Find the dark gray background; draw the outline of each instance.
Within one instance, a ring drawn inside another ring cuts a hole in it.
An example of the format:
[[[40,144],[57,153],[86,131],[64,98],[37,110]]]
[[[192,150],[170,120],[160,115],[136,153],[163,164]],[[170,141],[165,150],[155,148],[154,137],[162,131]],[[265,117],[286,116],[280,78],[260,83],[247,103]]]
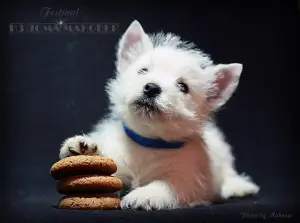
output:
[[[233,97],[217,116],[218,122],[226,134],[228,141],[233,145],[238,170],[249,174],[261,187],[261,192],[257,197],[231,203],[215,205],[207,209],[203,207],[166,214],[147,215],[147,220],[183,220],[221,214],[238,213],[233,210],[256,210],[278,208],[283,211],[287,204],[295,204],[297,200],[296,185],[296,155],[295,150],[299,144],[293,127],[295,122],[292,115],[297,100],[295,76],[299,74],[296,52],[298,42],[296,36],[299,26],[296,4],[285,1],[268,1],[257,3],[250,1],[244,5],[232,3],[208,3],[172,5],[145,5],[140,7],[109,2],[109,4],[55,4],[51,1],[27,4],[20,3],[4,7],[5,25],[3,48],[3,72],[1,72],[2,121],[3,160],[5,185],[5,213],[12,218],[42,222],[56,219],[88,219],[93,217],[133,221],[139,219],[145,219],[140,212],[69,212],[57,210],[53,207],[61,196],[55,190],[55,182],[49,175],[50,166],[58,160],[58,152],[62,141],[67,137],[89,131],[93,124],[104,115],[107,107],[107,99],[104,90],[105,80],[113,75],[115,46],[119,38],[133,20],[137,19],[143,26],[146,32],[167,31],[181,35],[184,39],[192,41],[211,56],[216,63],[225,63],[238,62],[243,63],[244,68],[239,87]],[[27,34],[8,34],[8,22],[35,22],[56,21],[60,18],[40,19],[40,9],[46,6],[55,8],[80,8],[79,16],[67,21],[86,22],[114,22],[119,24],[119,31],[113,34],[74,35],[70,34],[39,35]]]

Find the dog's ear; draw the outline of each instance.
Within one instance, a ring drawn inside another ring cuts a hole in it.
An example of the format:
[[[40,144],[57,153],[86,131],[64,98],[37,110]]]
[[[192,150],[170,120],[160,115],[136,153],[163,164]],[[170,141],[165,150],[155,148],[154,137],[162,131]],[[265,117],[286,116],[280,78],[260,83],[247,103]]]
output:
[[[145,33],[143,28],[140,23],[136,20],[130,24],[130,25],[125,32],[121,38],[118,45],[117,54],[117,67],[118,71],[120,71],[124,69],[133,62],[139,56],[143,53],[150,49],[154,48],[153,47],[152,43],[148,35]]]
[[[229,64],[220,64],[209,68],[210,72],[213,72],[214,77],[211,85],[210,85],[207,97],[208,102],[212,108],[214,110],[215,110],[219,108],[225,104],[230,98],[236,89],[239,83],[240,77],[243,69],[243,65],[239,63],[233,63]]]

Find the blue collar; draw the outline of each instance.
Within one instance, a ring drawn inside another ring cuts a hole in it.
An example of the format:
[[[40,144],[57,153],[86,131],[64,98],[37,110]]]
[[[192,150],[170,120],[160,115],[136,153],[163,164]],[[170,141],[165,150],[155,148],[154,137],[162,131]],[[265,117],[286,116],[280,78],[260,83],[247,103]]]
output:
[[[181,148],[184,144],[184,142],[175,142],[177,141],[169,142],[165,141],[161,139],[157,139],[147,138],[143,136],[142,136],[130,129],[129,129],[127,125],[123,122],[123,128],[128,137],[135,142],[140,145],[144,147],[156,149],[177,149]]]

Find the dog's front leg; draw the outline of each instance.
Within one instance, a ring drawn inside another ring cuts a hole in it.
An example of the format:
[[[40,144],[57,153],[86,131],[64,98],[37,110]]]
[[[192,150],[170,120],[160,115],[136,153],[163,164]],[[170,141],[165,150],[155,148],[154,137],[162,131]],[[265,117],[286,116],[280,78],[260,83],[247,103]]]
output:
[[[152,181],[152,182],[144,186],[136,188],[124,197],[121,201],[121,209],[127,209],[129,208],[134,209],[151,210],[155,210],[170,209],[178,208],[178,203],[175,194],[169,185],[166,181]]]

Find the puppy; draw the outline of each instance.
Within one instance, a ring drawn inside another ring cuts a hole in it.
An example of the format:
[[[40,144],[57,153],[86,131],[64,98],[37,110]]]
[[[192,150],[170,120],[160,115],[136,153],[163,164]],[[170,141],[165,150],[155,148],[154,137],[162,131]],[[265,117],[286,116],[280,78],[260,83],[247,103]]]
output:
[[[240,197],[259,192],[259,187],[246,175],[237,173],[234,166],[234,157],[231,152],[231,148],[218,128],[212,118],[213,113],[226,103],[237,87],[242,70],[242,64],[237,63],[225,64],[214,64],[208,55],[196,48],[194,44],[182,41],[179,36],[170,33],[146,34],[139,21],[133,21],[121,38],[118,45],[116,64],[116,76],[108,81],[106,89],[110,100],[110,111],[106,118],[96,124],[93,131],[87,135],[80,135],[69,138],[64,141],[60,150],[60,158],[81,154],[101,155],[114,159],[119,169],[114,175],[122,179],[124,183],[130,187],[130,192],[121,199],[121,208],[128,208],[150,210],[156,210],[182,208],[203,204],[209,204],[219,198],[225,199],[234,196]]]

